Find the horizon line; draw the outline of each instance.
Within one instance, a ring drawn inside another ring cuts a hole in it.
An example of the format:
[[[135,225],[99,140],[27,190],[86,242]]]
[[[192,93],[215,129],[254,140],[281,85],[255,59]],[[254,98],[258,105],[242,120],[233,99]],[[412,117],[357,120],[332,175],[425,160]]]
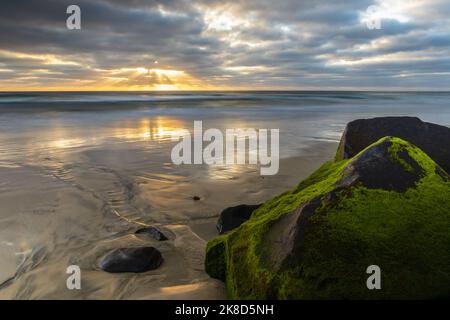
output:
[[[271,92],[389,92],[396,93],[419,92],[442,93],[450,93],[450,89],[445,90],[419,89],[399,89],[395,90],[383,89],[283,89],[261,89],[257,90],[247,89],[237,89],[235,90],[229,89],[211,90],[205,89],[207,90],[18,90],[4,91],[0,90],[0,94],[11,93],[172,93],[195,92]]]

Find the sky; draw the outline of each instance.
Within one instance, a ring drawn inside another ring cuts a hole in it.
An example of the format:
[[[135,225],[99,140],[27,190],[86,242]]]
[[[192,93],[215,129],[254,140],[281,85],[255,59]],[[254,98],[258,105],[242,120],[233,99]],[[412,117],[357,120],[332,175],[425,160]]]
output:
[[[450,90],[450,0],[341,0],[333,1],[311,0],[251,0],[229,1],[201,0],[1,0],[0,5],[0,91],[63,90],[268,90]],[[69,30],[66,25],[68,5],[77,4],[81,10],[81,30]]]

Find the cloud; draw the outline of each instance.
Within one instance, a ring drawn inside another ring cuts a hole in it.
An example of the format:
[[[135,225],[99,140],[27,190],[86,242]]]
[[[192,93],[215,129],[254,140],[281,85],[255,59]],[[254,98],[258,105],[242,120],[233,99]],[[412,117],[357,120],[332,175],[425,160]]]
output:
[[[82,12],[82,30],[67,30],[65,24],[67,16],[66,9],[73,1],[49,0],[34,1],[16,0],[2,2],[0,13],[0,90],[59,89],[224,89],[321,89],[325,88],[344,89],[450,89],[449,63],[450,49],[450,4],[443,0],[414,0],[410,1],[388,0],[350,0],[346,1],[286,0],[275,2],[268,0],[227,1],[209,0],[188,1],[182,0],[89,0],[77,0]],[[381,29],[369,29],[366,24],[369,5],[379,9],[376,17],[380,18]],[[147,70],[159,70],[156,74]]]

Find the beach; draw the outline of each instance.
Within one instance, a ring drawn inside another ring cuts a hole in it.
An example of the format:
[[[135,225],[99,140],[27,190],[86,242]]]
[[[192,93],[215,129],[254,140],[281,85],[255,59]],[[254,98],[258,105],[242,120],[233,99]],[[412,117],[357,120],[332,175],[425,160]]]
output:
[[[215,226],[220,212],[228,206],[261,203],[295,186],[324,162],[333,159],[341,135],[347,122],[355,119],[391,115],[408,115],[448,126],[450,122],[450,111],[446,104],[450,95],[446,93],[322,93],[318,92],[302,93],[216,93],[167,94],[117,93],[0,94],[0,299],[226,299],[224,284],[209,277],[204,270],[205,245],[218,234]],[[195,120],[202,120],[204,128],[251,128],[280,130],[280,171],[274,176],[261,176],[257,165],[174,165],[169,155],[174,145],[171,135],[181,129],[191,130]],[[153,246],[161,251],[164,261],[158,269],[139,274],[110,274],[99,269],[99,260],[113,248],[136,246]],[[82,272],[82,290],[68,290],[66,286],[66,267],[79,264]],[[139,228],[146,225],[158,226],[167,236],[169,241],[157,241],[148,236],[133,233]]]

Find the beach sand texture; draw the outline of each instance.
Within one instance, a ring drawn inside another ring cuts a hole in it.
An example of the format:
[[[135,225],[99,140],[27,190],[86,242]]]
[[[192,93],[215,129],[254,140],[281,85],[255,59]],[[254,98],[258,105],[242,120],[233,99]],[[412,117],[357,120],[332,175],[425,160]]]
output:
[[[52,98],[40,95],[34,103],[0,100],[0,299],[225,299],[225,285],[208,277],[204,270],[205,243],[218,234],[215,226],[219,213],[228,206],[261,203],[294,186],[326,161],[332,159],[345,124],[354,119],[385,115],[416,115],[427,121],[450,125],[450,111],[445,105],[448,97],[431,97],[425,114],[420,114],[425,98],[382,95],[361,98],[361,94],[323,97],[316,93],[281,96],[253,94],[253,98],[243,99],[240,93],[231,98],[177,99],[172,102],[144,103],[94,103],[84,96],[75,104]],[[203,120],[204,128],[280,128],[280,171],[277,175],[261,177],[258,166],[240,166],[174,165],[169,156],[174,143],[170,139],[171,133],[181,128],[192,129],[194,120]],[[140,274],[109,274],[98,267],[99,260],[113,248],[152,245],[161,251],[165,262],[158,269]],[[66,267],[73,264],[80,265],[82,273],[82,290],[68,290],[66,286]],[[168,237],[169,241],[157,241],[148,236],[133,233],[144,224],[158,226]],[[199,201],[192,200],[194,196],[200,197]]]

